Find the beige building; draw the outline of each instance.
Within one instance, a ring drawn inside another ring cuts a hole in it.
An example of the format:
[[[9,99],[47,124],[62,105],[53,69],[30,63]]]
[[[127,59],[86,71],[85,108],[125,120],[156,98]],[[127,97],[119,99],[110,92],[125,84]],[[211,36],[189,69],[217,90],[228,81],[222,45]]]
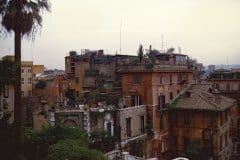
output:
[[[27,97],[32,95],[32,89],[33,73],[33,62],[31,61],[22,61],[21,64],[21,85],[22,93],[22,97]]]

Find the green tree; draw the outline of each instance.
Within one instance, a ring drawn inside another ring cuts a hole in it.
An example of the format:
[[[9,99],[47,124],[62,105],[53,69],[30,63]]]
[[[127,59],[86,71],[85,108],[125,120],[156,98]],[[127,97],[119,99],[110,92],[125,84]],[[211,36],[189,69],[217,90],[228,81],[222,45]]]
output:
[[[101,129],[97,129],[93,131],[90,134],[90,138],[91,142],[90,146],[91,148],[99,150],[103,152],[107,152],[113,150],[115,147],[116,138],[113,136],[107,133],[105,130]]]
[[[90,142],[89,138],[87,133],[77,128],[72,128],[61,126],[57,126],[53,127],[47,127],[43,128],[40,132],[35,131],[31,128],[25,129],[24,134],[24,154],[27,159],[36,160],[48,159],[49,160],[76,160],[80,159],[87,160],[95,160],[93,159],[105,160],[104,155],[99,151],[89,148]]]
[[[14,141],[13,130],[11,126],[8,121],[11,115],[7,113],[3,115],[4,116],[0,118],[0,150],[1,159],[11,160],[15,158],[14,157],[15,152],[12,148],[14,145]]]
[[[14,45],[15,47],[14,51],[15,55],[16,73],[15,82],[14,115],[14,122],[16,131],[15,131],[17,139],[19,145],[22,135],[22,131],[21,104],[21,40],[24,35],[35,37],[34,36],[38,28],[41,27],[42,22],[41,11],[45,10],[50,11],[50,6],[48,0],[0,0],[0,18],[2,27],[9,33],[14,31]]]
[[[13,155],[15,155],[15,150],[14,150],[11,148],[15,145],[14,142],[13,128],[11,124],[9,124],[9,118],[11,117],[11,113],[7,112],[4,110],[0,110],[2,113],[0,116],[0,152],[1,158],[6,159],[14,159]],[[1,98],[1,94],[5,94],[1,92],[3,92],[5,84],[6,85],[13,84],[15,79],[15,67],[14,62],[6,59],[7,60],[3,59],[5,60],[0,60],[0,96]]]
[[[16,67],[13,61],[9,60],[5,59],[7,60],[0,60],[0,86],[4,86],[6,84],[13,84],[15,79],[16,73]]]
[[[83,145],[82,145],[81,141],[76,140],[66,139],[67,140],[62,140],[55,144],[51,146],[49,151],[48,160],[67,160],[65,159],[72,160],[107,160],[107,158],[100,152],[96,150],[90,149]]]

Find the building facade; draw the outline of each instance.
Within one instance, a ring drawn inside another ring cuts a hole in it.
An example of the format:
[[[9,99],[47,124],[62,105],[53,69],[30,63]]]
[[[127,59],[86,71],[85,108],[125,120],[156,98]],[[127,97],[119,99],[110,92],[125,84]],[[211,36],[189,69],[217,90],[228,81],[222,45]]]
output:
[[[122,78],[122,88],[123,102],[124,106],[131,106],[142,105],[142,104],[147,106],[147,125],[149,129],[153,132],[151,137],[146,141],[146,150],[145,152],[146,158],[156,157],[157,158],[166,159],[169,155],[169,126],[168,124],[169,112],[168,104],[179,94],[193,82],[193,72],[188,67],[187,55],[173,54],[158,54],[156,57],[156,63],[152,66],[148,64],[128,65],[124,65],[120,67],[119,72]]]
[[[173,157],[187,155],[189,159],[194,159],[194,156],[203,159],[223,160],[227,160],[231,159],[232,141],[232,130],[234,121],[236,120],[232,114],[237,107],[236,101],[232,99],[222,96],[218,94],[213,94],[210,88],[212,86],[208,85],[195,84],[188,88],[185,92],[180,95],[171,103],[170,108],[171,141],[171,152]]]
[[[32,90],[33,74],[33,62],[31,61],[22,61],[21,64],[21,83],[22,97],[27,97],[32,96]]]
[[[216,70],[210,73],[207,80],[212,86],[215,91],[220,93],[222,95],[235,99],[237,102],[237,110],[232,113],[237,115],[235,116],[237,119],[236,121],[237,125],[233,125],[236,127],[233,130],[233,159],[239,159],[240,157],[240,111],[240,71],[236,69],[234,70],[230,70],[218,69],[220,70]]]

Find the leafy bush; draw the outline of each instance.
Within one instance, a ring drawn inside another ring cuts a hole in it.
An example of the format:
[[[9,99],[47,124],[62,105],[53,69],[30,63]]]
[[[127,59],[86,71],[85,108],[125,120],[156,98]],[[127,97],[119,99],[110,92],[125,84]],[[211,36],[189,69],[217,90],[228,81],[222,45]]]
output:
[[[88,148],[90,143],[89,137],[88,137],[87,133],[77,128],[71,128],[63,126],[59,126],[51,127],[42,128],[42,131],[38,132],[30,128],[25,129],[24,134],[24,153],[27,159],[41,159],[58,160],[79,160],[77,159],[90,160],[97,159],[101,160],[105,160],[104,155],[99,151],[93,150]]]

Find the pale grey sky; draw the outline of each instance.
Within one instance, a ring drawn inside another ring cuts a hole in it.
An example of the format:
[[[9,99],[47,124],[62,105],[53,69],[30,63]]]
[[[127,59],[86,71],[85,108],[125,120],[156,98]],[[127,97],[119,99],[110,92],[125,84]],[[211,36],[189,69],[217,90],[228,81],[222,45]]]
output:
[[[153,48],[160,49],[162,44],[161,35],[164,34],[164,48],[173,47],[178,51],[179,45],[183,53],[205,64],[240,64],[240,0],[71,0],[65,1],[55,0],[51,0],[52,8],[52,12],[44,14],[43,27],[40,34],[37,35],[34,42],[25,39],[22,46],[23,60],[33,60],[35,64],[43,64],[50,68],[64,68],[64,58],[70,50],[75,50],[80,52],[81,48],[96,49],[104,49],[106,53],[113,54],[119,49],[120,25],[122,20],[122,54],[135,54],[141,42],[146,49],[151,43]],[[10,52],[13,53],[13,34],[5,37],[1,34],[0,43],[0,56],[6,55]]]

